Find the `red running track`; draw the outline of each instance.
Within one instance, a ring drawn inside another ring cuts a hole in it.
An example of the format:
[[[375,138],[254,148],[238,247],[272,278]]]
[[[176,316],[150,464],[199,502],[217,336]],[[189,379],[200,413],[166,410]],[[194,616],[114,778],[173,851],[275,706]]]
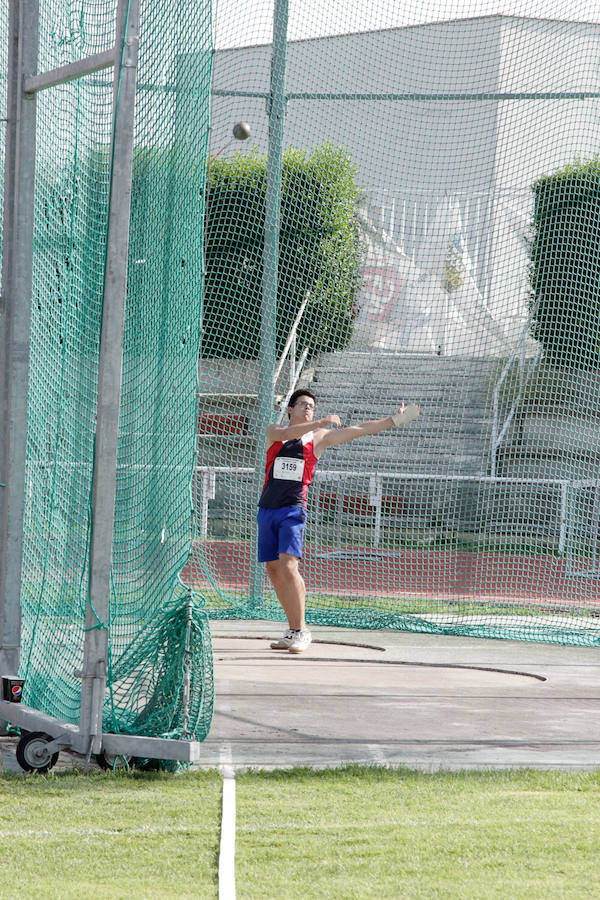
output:
[[[470,598],[488,601],[529,601],[584,605],[591,607],[600,606],[600,579],[569,575],[565,559],[554,556],[442,550],[403,550],[398,555],[379,554],[353,547],[338,555],[332,550],[307,548],[301,568],[308,590],[317,593],[382,596],[426,596],[451,599]],[[247,587],[251,568],[251,544],[242,542],[212,541],[194,546],[191,559],[182,572],[185,583],[200,586],[207,583],[205,566],[210,570],[219,585],[226,589],[243,589]]]

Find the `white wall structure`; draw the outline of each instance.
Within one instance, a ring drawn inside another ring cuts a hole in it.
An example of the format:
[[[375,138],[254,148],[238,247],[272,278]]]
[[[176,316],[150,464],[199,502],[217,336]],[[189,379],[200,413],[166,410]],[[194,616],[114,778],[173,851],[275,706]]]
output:
[[[284,145],[308,149],[326,142],[348,149],[365,192],[366,235],[374,227],[380,231],[378,241],[370,240],[355,341],[390,349],[459,354],[506,355],[515,345],[528,317],[527,243],[533,212],[532,182],[573,160],[593,157],[600,145],[600,25],[499,15],[293,42],[288,45]],[[232,124],[242,118],[252,126],[252,138],[241,152],[267,152],[265,99],[269,89],[269,45],[218,51],[214,58],[212,148],[215,153],[229,141]],[[457,262],[462,277],[449,289],[447,261]],[[380,255],[384,238],[394,250]]]

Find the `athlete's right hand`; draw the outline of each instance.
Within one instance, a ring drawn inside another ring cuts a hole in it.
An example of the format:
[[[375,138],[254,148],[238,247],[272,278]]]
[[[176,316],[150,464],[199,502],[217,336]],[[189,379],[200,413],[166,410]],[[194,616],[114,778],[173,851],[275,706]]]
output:
[[[319,426],[323,427],[334,426],[341,427],[341,421],[339,416],[335,414],[331,414],[326,416],[319,420]]]

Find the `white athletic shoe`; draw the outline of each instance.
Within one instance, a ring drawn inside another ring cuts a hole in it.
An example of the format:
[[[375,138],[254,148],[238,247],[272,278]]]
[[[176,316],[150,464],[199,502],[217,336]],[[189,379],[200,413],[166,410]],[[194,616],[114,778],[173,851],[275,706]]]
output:
[[[284,634],[282,638],[277,641],[272,642],[270,645],[271,649],[278,650],[288,650],[293,642],[294,636],[295,633],[289,628]]]
[[[294,653],[299,653],[304,651],[310,646],[312,639],[310,631],[305,629],[306,630],[298,630],[293,632],[293,639],[288,648],[289,652]]]
[[[393,421],[396,426],[408,424],[410,422],[418,418],[420,414],[420,408],[415,404],[411,404],[405,408],[403,412],[398,412],[392,416]]]

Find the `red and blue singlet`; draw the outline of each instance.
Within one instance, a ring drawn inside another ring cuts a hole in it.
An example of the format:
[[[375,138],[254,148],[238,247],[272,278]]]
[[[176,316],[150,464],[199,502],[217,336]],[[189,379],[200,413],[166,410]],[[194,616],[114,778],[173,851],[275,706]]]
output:
[[[290,506],[306,506],[307,492],[315,470],[317,459],[314,454],[313,435],[312,430],[301,437],[282,442],[274,442],[267,450],[266,475],[259,503],[259,507],[275,509]]]

